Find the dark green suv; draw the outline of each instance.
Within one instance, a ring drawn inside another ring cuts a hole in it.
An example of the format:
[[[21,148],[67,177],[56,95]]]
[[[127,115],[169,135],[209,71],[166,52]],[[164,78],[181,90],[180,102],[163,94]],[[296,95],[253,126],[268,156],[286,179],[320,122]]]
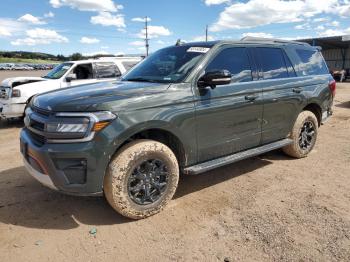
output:
[[[100,83],[59,90],[36,96],[26,111],[25,126],[21,133],[21,150],[27,170],[43,184],[61,192],[77,195],[105,195],[112,207],[123,215],[135,219],[144,218],[159,212],[172,198],[178,185],[179,174],[197,174],[281,147],[290,156],[298,158],[305,157],[313,148],[316,142],[318,128],[332,113],[332,104],[335,93],[335,84],[318,49],[303,43],[252,38],[233,42],[220,41],[180,44],[159,50],[150,56],[116,82]]]

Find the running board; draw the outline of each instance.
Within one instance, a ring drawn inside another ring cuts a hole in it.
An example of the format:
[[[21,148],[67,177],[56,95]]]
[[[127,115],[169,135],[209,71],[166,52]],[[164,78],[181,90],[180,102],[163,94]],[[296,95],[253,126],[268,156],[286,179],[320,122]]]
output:
[[[185,168],[183,171],[185,174],[194,175],[209,171],[210,170],[229,164],[248,158],[262,154],[273,150],[278,149],[293,143],[293,140],[289,139],[285,139],[255,148],[244,151],[227,156],[212,160],[199,164]]]

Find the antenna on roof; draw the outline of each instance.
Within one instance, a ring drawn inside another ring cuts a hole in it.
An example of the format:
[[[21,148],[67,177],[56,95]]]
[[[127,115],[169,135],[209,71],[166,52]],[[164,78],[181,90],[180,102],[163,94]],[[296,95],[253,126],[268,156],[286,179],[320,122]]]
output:
[[[176,42],[175,46],[180,46],[184,43],[180,40],[182,39],[178,39]]]

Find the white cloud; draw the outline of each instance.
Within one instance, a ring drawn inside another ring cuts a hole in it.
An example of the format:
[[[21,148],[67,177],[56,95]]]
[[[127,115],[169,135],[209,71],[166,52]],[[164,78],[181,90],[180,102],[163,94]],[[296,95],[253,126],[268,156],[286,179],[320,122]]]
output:
[[[168,36],[172,34],[171,31],[163,26],[148,26],[148,37],[151,38],[156,38],[160,36]],[[140,38],[144,38],[146,33],[146,30],[144,29],[143,28],[139,34],[138,32],[137,36]]]
[[[123,15],[112,15],[111,13],[107,12],[101,12],[96,16],[91,17],[90,22],[93,24],[99,24],[103,26],[115,26],[119,28],[124,28],[126,27],[124,17]]]
[[[9,37],[17,34],[23,32],[26,28],[27,27],[26,23],[20,22],[19,21],[7,18],[0,18],[0,37]]]
[[[317,18],[313,19],[313,21],[314,23],[325,22],[329,21],[329,18],[327,17],[319,17],[321,18]]]
[[[348,0],[344,0],[343,3],[340,4],[336,7],[334,12],[342,17],[350,17],[350,1]]]
[[[134,42],[130,42],[129,45],[134,46],[145,46],[145,42],[143,41],[132,41]]]
[[[77,9],[81,11],[92,11],[101,12],[106,11],[111,12],[115,12],[121,9],[123,9],[123,7],[124,6],[115,4],[112,0],[97,0],[99,1],[93,0],[50,0],[50,4],[55,8],[59,8],[63,6],[67,6],[73,9]]]
[[[289,37],[280,37],[280,39],[291,41],[294,41],[302,39],[309,39],[313,38],[313,37],[309,35],[305,35],[305,36]]]
[[[46,22],[41,20],[41,18],[33,16],[34,15],[28,14],[26,14],[22,16],[18,19],[18,21],[23,22],[27,22],[33,24],[39,25],[44,24],[46,24]]]
[[[208,6],[213,5],[219,5],[225,3],[230,3],[230,0],[205,0],[205,4]]]
[[[101,55],[112,55],[111,53],[103,50],[99,51],[86,53],[83,53],[83,56],[88,56],[86,57]]]
[[[319,14],[326,13],[331,13],[338,4],[338,0],[319,1],[317,0],[297,0],[293,1],[277,0],[250,0],[245,3],[241,2],[237,2],[225,8],[225,9],[219,16],[218,20],[210,28],[211,31],[221,31],[227,29],[236,29],[249,28],[276,23],[284,23],[299,22]]]
[[[322,25],[320,25],[315,28],[318,32],[319,31],[325,30],[325,27]]]
[[[118,52],[114,54],[113,54],[110,52],[104,51],[106,50],[100,50],[102,51],[97,51],[93,52],[83,53],[83,56],[91,57],[100,55],[104,55],[104,56],[108,55],[113,56],[113,55],[118,56],[125,55],[125,53],[123,52]]]
[[[85,36],[80,39],[80,43],[87,44],[95,44],[100,42],[100,40],[96,38],[92,38],[86,37]]]
[[[206,40],[206,36],[204,35],[200,35],[202,36],[196,36],[191,39],[191,42],[199,42],[204,41]],[[208,41],[213,41],[214,39],[214,37],[209,35],[208,37]]]
[[[311,29],[311,28],[310,24],[306,23],[302,24],[300,24],[295,26],[294,29],[301,30],[306,30],[304,29],[309,30]]]
[[[350,27],[344,30],[336,29],[328,29],[324,31],[320,32],[319,32],[316,34],[320,37],[326,37],[337,36],[341,36],[345,35],[350,34]]]
[[[36,29],[31,29],[26,31],[26,33],[27,37],[25,38],[18,39],[14,41],[11,41],[11,44],[16,46],[21,45],[26,45],[30,46],[46,44],[57,43],[67,43],[69,40],[65,37],[57,33],[57,32],[53,30],[38,28],[34,28]]]
[[[165,43],[165,42],[161,40],[157,40],[156,43],[160,45],[164,45]]]
[[[249,37],[265,38],[271,38],[275,37],[273,35],[269,33],[259,32],[246,32],[248,33],[243,33],[241,37],[243,38],[244,37],[251,36]]]
[[[0,26],[0,37],[7,37],[12,35],[12,33],[6,28]]]
[[[331,24],[332,26],[337,27],[340,25],[339,21],[332,21]]]
[[[56,15],[54,13],[50,11],[50,12],[44,14],[44,17],[47,18],[52,18]]]
[[[101,49],[109,49],[109,46],[101,46]]]
[[[132,18],[131,21],[136,22],[145,22],[146,17],[145,19],[145,17],[134,17],[136,18]],[[147,20],[149,23],[151,20],[151,18],[149,17],[147,17]]]

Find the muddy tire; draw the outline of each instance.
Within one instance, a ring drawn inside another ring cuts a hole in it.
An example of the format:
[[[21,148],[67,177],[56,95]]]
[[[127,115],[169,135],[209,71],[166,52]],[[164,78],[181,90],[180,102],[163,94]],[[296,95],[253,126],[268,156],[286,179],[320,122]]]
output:
[[[177,160],[173,152],[164,144],[151,140],[136,140],[121,148],[114,158],[111,161],[108,167],[104,181],[104,192],[107,200],[114,209],[122,215],[134,219],[142,219],[153,215],[161,211],[171,200],[177,188],[179,177],[179,169]]]
[[[293,141],[293,143],[283,148],[284,153],[292,157],[297,158],[302,158],[307,156],[311,152],[315,145],[317,139],[318,131],[318,122],[316,116],[310,111],[304,111],[299,114],[293,128],[290,137]]]

